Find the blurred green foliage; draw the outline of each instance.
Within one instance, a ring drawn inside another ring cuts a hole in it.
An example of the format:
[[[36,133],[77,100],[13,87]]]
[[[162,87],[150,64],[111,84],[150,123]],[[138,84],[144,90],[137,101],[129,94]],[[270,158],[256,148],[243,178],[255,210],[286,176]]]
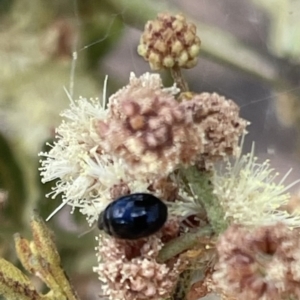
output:
[[[68,105],[68,99],[63,90],[63,85],[69,85],[73,51],[78,51],[80,59],[76,65],[74,92],[74,98],[80,93],[84,96],[97,96],[102,88],[98,73],[99,61],[112,49],[122,35],[123,23],[119,17],[113,18],[109,6],[103,7],[104,1],[89,1],[57,0],[53,1],[37,0],[22,0],[8,1],[0,0],[0,15],[4,15],[0,22],[0,64],[2,68],[0,80],[0,189],[8,193],[8,198],[0,209],[0,255],[15,262],[15,256],[12,250],[12,236],[16,231],[26,235],[29,231],[29,216],[34,208],[45,219],[61,202],[61,195],[53,199],[44,197],[57,182],[53,181],[42,185],[38,169],[39,165],[38,151],[49,151],[49,143],[52,145],[54,128],[59,124],[59,112]],[[95,249],[95,234],[88,233],[79,238],[79,236],[89,228],[83,216],[76,210],[67,220],[59,213],[48,223],[55,233],[56,242],[66,271],[74,278],[77,274],[97,277],[92,271],[92,266],[96,264]],[[84,45],[95,45],[82,51]],[[112,31],[108,31],[108,23],[110,27]]]
[[[268,41],[269,50],[277,56],[286,58],[291,61],[297,64],[300,63],[300,20],[299,16],[300,6],[300,1],[296,0],[252,0],[258,6],[263,8],[267,13],[270,19],[270,32]]]
[[[3,15],[9,12],[10,8],[13,6],[13,2],[15,1],[12,0],[0,0],[0,15]]]
[[[26,197],[26,192],[24,179],[22,170],[13,152],[11,147],[8,142],[2,134],[0,134],[0,188],[8,192],[8,198],[5,202],[2,209],[0,211],[0,220],[7,226],[11,226],[22,227],[23,216]]]

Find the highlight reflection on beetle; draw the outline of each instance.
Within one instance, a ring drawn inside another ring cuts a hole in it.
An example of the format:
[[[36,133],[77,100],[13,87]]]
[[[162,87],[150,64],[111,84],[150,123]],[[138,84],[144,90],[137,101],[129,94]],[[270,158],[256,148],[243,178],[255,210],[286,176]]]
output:
[[[151,194],[143,193],[135,193],[120,197],[108,205],[103,212],[100,213],[98,221],[98,228],[105,231],[108,234],[117,238],[124,239],[136,239],[149,236],[158,231],[166,222],[168,215],[167,206],[158,198]]]

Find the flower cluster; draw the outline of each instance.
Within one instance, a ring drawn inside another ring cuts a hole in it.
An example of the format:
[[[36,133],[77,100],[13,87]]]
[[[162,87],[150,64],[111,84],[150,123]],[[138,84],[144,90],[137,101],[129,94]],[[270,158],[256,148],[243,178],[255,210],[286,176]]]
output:
[[[110,97],[107,110],[97,100],[89,100],[82,98],[77,101],[71,101],[71,107],[62,114],[65,119],[57,130],[56,140],[48,153],[41,153],[41,172],[43,183],[56,179],[56,184],[49,196],[54,197],[61,193],[63,197],[63,205],[67,204],[79,209],[87,218],[90,225],[97,221],[99,214],[112,201],[124,195],[139,192],[152,193],[171,204],[177,204],[177,213],[170,209],[170,216],[177,229],[180,221],[178,217],[179,207],[182,202],[182,217],[196,214],[193,196],[184,191],[174,173],[177,169],[198,164],[205,168],[203,161],[212,162],[236,151],[239,137],[245,129],[246,122],[238,116],[238,110],[234,103],[214,94],[196,94],[192,100],[178,101],[175,97],[179,91],[176,87],[164,88],[159,75],[146,73],[139,78],[132,74],[128,85]],[[96,270],[100,275],[100,279],[107,284],[105,290],[107,294],[120,299],[157,299],[158,295],[166,296],[174,287],[179,261],[175,259],[171,265],[159,264],[155,261],[158,250],[167,239],[161,232],[161,238],[155,237],[146,240],[138,248],[148,247],[147,251],[155,254],[149,258],[140,253],[136,256],[128,258],[122,254],[126,248],[135,248],[130,241],[116,246],[119,241],[111,237],[101,237],[98,252],[101,262]],[[106,251],[105,246],[117,249],[122,252],[117,260],[113,251]],[[151,268],[153,269],[151,275],[146,275],[140,270]],[[152,276],[162,278],[155,281]],[[220,137],[223,133],[225,138]]]
[[[179,90],[174,87],[170,89],[163,88],[159,75],[151,75],[147,73],[139,78],[131,75],[130,84],[111,97],[109,102],[110,114],[106,122],[100,120],[97,125],[99,134],[105,141],[102,145],[106,152],[111,153],[122,159],[125,164],[130,165],[129,172],[144,174],[148,177],[152,175],[156,177],[169,174],[181,165],[189,166],[197,163],[209,168],[213,162],[235,152],[238,147],[239,136],[244,132],[247,122],[239,117],[239,109],[235,103],[216,94],[203,93],[195,96],[189,101],[178,102],[173,95]]]
[[[176,295],[176,290],[186,294],[195,268],[200,265],[206,277],[192,285],[193,297],[206,295],[210,290],[215,291],[229,299],[279,299],[284,296],[300,298],[299,280],[300,239],[297,231],[288,229],[300,227],[300,217],[283,209],[289,204],[290,196],[283,184],[286,175],[279,184],[275,184],[275,175],[268,161],[259,164],[254,156],[254,147],[248,155],[240,155],[239,139],[246,133],[247,122],[239,116],[239,108],[233,101],[214,93],[194,93],[188,91],[180,72],[180,68],[189,68],[196,65],[200,44],[195,25],[187,23],[182,15],[160,14],[156,20],[147,22],[138,51],[149,62],[152,69],[171,68],[174,79],[182,89],[181,93],[175,84],[168,88],[164,87],[160,75],[147,73],[139,77],[131,73],[128,85],[109,97],[107,108],[96,100],[82,98],[76,101],[71,100],[70,108],[62,114],[65,119],[57,130],[56,140],[48,153],[41,153],[41,174],[43,182],[56,180],[53,190],[47,195],[53,198],[62,193],[62,204],[77,208],[86,216],[88,223],[92,225],[109,204],[122,196],[137,193],[150,193],[163,200],[168,206],[168,219],[161,229],[149,236],[127,241],[113,231],[99,234],[97,251],[98,265],[94,268],[103,284],[103,292],[109,299],[140,300],[146,299],[155,300],[183,297]],[[215,237],[203,238],[203,235],[222,234],[216,246],[219,258],[214,272],[215,255]],[[111,226],[119,212],[118,207],[105,222]],[[173,256],[167,251],[174,241],[178,243]],[[195,245],[194,237],[200,250],[188,253],[187,248]],[[183,259],[195,253],[192,267]],[[216,166],[215,162],[225,160],[225,170]],[[232,155],[237,156],[233,162],[228,157]],[[123,197],[122,201],[130,201],[130,197]],[[228,231],[222,233],[229,226]]]
[[[153,192],[164,199],[175,201],[178,194],[178,187],[176,182],[171,181],[169,175],[181,166],[187,166],[195,164],[208,167],[216,160],[237,151],[238,147],[238,138],[244,131],[247,122],[239,117],[237,107],[233,102],[215,94],[205,94],[196,95],[189,101],[178,102],[174,95],[179,92],[175,86],[168,88],[163,88],[160,75],[147,73],[138,78],[131,74],[129,85],[125,87],[110,97],[108,109],[104,109],[96,98],[89,100],[82,98],[77,101],[72,100],[70,108],[61,114],[65,119],[57,130],[56,141],[49,152],[39,154],[46,159],[41,160],[41,174],[43,182],[57,180],[52,192],[48,196],[56,197],[60,192],[63,196],[63,203],[76,207],[86,216],[91,225],[95,222],[99,213],[112,201],[120,196],[136,192]]]

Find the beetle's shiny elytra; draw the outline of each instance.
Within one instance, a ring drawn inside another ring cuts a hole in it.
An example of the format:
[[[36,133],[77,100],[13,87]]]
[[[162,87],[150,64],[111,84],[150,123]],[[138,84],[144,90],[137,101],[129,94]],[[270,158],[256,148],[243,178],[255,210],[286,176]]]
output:
[[[98,221],[98,228],[104,231],[110,235],[122,239],[136,239],[148,236],[155,233],[163,226],[167,219],[168,213],[167,206],[158,198],[150,194],[144,193],[136,193],[120,197],[108,205],[104,211],[100,213]]]

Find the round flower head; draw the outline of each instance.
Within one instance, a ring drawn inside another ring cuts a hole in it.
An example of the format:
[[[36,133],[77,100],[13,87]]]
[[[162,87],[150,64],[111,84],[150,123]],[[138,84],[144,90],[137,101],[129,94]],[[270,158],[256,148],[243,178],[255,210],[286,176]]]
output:
[[[232,100],[228,100],[221,96],[215,93],[211,94],[209,93],[193,94],[187,100],[184,92],[181,96],[182,103],[180,105],[186,113],[186,118],[194,127],[196,135],[203,135],[203,149],[197,157],[197,165],[202,169],[210,169],[216,161],[230,155],[236,155],[239,149],[238,144],[239,138],[244,132],[247,125],[247,121],[239,117],[239,107]]]
[[[144,176],[152,178],[157,178],[168,175],[181,164],[187,165],[192,164],[198,154],[202,148],[202,135],[195,132],[192,125],[185,122],[185,113],[176,100],[173,95],[179,91],[176,87],[166,89],[162,87],[160,75],[147,73],[137,79],[132,73],[129,85],[119,91],[110,97],[109,102],[109,116],[106,122],[100,121],[98,124],[98,131],[103,141],[101,144],[105,151],[123,159],[124,165],[127,165],[128,171],[140,176]]]
[[[200,40],[196,33],[196,26],[192,23],[188,23],[183,15],[177,15],[173,16],[166,13],[163,13],[158,15],[157,19],[147,22],[138,47],[138,53],[148,61],[152,70],[159,70],[163,68],[171,68],[175,67],[190,68],[194,67],[196,65],[200,48]]]

